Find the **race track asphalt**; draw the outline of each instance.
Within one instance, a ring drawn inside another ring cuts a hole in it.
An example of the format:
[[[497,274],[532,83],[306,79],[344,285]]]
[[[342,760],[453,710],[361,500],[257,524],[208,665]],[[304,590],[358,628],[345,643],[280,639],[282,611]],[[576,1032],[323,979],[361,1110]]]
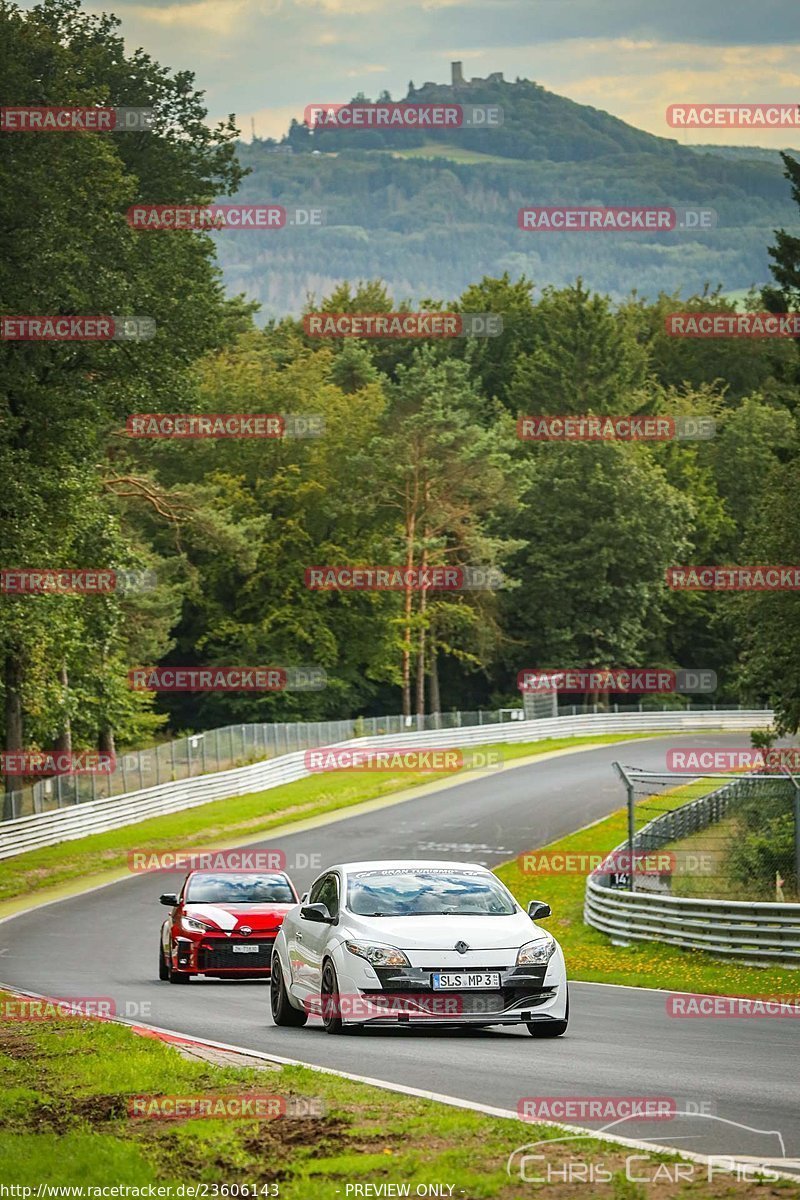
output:
[[[118,1011],[155,1026],[513,1111],[522,1097],[664,1096],[676,1099],[680,1111],[703,1113],[659,1122],[626,1122],[609,1132],[709,1154],[800,1156],[800,1021],[792,1019],[677,1019],[666,1016],[664,992],[572,982],[569,1034],[553,1041],[535,1040],[522,1028],[459,1031],[372,1029],[352,1036],[330,1037],[314,1024],[300,1030],[276,1029],[269,1014],[268,986],[261,982],[199,981],[178,989],[156,979],[158,930],[165,913],[158,894],[180,888],[181,875],[142,875],[14,917],[0,924],[0,980],[47,996],[101,996],[115,999]],[[253,843],[283,849],[290,865],[298,855],[321,855],[322,864],[378,858],[435,858],[469,860],[493,866],[604,816],[624,803],[624,792],[611,766],[613,759],[663,771],[667,747],[748,745],[748,735],[704,732],[616,744],[498,771],[487,777],[283,837]],[[509,1126],[509,1151],[527,1139],[525,1126]],[[318,869],[290,871],[302,891],[318,873]]]

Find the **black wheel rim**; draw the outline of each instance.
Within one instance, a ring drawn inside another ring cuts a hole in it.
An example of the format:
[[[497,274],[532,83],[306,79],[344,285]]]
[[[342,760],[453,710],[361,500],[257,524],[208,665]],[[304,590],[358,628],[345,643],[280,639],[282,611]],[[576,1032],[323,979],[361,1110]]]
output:
[[[277,1016],[280,1000],[280,990],[281,984],[280,969],[277,958],[272,965],[270,985],[271,1007],[273,1017]]]
[[[337,994],[332,971],[330,966],[326,966],[322,976],[321,991],[322,1019],[325,1026],[331,1025],[337,1017]]]

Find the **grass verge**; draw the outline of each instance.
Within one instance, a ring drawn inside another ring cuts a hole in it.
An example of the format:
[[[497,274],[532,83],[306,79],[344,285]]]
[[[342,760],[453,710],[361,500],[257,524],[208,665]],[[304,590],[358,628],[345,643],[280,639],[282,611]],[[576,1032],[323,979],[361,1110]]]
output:
[[[570,979],[712,994],[757,995],[797,995],[800,990],[799,971],[774,965],[762,968],[724,960],[707,953],[647,942],[624,947],[613,945],[608,936],[584,924],[583,915],[586,876],[582,874],[547,874],[535,875],[522,869],[522,856],[494,870],[524,907],[532,899],[542,899],[551,905],[554,914],[545,925],[557,937],[564,950]],[[538,849],[555,854],[606,854],[627,839],[627,809],[621,809],[601,821]],[[687,803],[709,787],[707,782],[646,798],[649,817]]]
[[[665,845],[664,851],[676,851],[682,854],[705,856],[709,861],[709,872],[690,875],[676,875],[673,880],[673,893],[678,896],[745,901],[799,903],[800,896],[789,883],[784,882],[781,897],[776,894],[775,881],[763,879],[764,871],[746,885],[734,876],[730,860],[730,853],[740,839],[753,835],[738,814],[724,818],[705,830]],[[784,874],[789,875],[792,868],[784,859]],[[764,836],[769,839],[768,831]]]
[[[310,777],[261,792],[210,802],[192,809],[147,820],[112,831],[62,843],[0,861],[0,902],[81,879],[87,887],[109,872],[125,870],[130,848],[155,852],[169,849],[217,848],[259,840],[260,835],[279,826],[316,817],[416,787],[436,788],[443,780],[469,773],[462,770],[442,775],[397,770],[382,772],[343,771]],[[631,734],[552,739],[530,743],[501,744],[479,748],[485,752],[496,751],[504,762],[563,749],[631,740]]]
[[[54,1020],[10,1022],[0,1025],[0,1153],[4,1184],[19,1187],[60,1186],[163,1186],[165,1198],[180,1197],[179,1185],[227,1185],[227,1191],[209,1189],[205,1195],[278,1196],[283,1200],[345,1200],[346,1196],[422,1194],[434,1184],[459,1200],[507,1200],[541,1194],[542,1188],[507,1176],[506,1161],[513,1149],[544,1140],[546,1161],[558,1172],[575,1159],[607,1172],[607,1182],[594,1183],[590,1194],[617,1200],[634,1200],[654,1193],[626,1179],[625,1156],[636,1153],[635,1173],[639,1178],[665,1172],[677,1156],[633,1151],[586,1136],[560,1143],[561,1128],[512,1121],[399,1094],[295,1066],[264,1070],[188,1061],[172,1047],[112,1024],[69,1017]],[[313,1104],[322,1115],[304,1118],[285,1116],[270,1120],[197,1118],[170,1120],[129,1116],[131,1096],[243,1096],[255,1092]],[[739,1197],[797,1196],[796,1185],[781,1180],[761,1186],[718,1174],[708,1183],[704,1166],[695,1164],[693,1181],[656,1184],[659,1200],[732,1200]],[[575,1197],[576,1187],[557,1176],[544,1190],[551,1200]],[[532,1039],[520,1040],[520,1051],[535,1057],[542,1047]],[[537,1161],[528,1170],[541,1175],[548,1167]],[[368,1184],[385,1186],[380,1190],[352,1190]],[[646,1136],[658,1138],[651,1122]],[[384,1190],[389,1184],[409,1191]]]

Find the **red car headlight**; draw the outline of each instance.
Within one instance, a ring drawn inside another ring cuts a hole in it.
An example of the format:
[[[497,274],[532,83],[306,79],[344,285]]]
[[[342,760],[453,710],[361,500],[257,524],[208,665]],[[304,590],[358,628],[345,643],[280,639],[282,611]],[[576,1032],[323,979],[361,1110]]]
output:
[[[181,919],[181,926],[186,932],[201,933],[209,932],[213,927],[195,918],[184,915]]]

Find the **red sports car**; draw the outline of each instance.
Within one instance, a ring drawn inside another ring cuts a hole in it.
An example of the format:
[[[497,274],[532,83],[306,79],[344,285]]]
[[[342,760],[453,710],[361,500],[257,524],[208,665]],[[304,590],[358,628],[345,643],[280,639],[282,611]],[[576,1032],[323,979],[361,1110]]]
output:
[[[172,908],[171,916],[162,924],[159,953],[159,978],[174,984],[188,983],[195,974],[223,978],[269,977],[273,944],[285,915],[298,901],[298,895],[289,877],[281,871],[259,873],[213,872],[197,870],[187,875],[180,894],[162,893],[159,902]]]

